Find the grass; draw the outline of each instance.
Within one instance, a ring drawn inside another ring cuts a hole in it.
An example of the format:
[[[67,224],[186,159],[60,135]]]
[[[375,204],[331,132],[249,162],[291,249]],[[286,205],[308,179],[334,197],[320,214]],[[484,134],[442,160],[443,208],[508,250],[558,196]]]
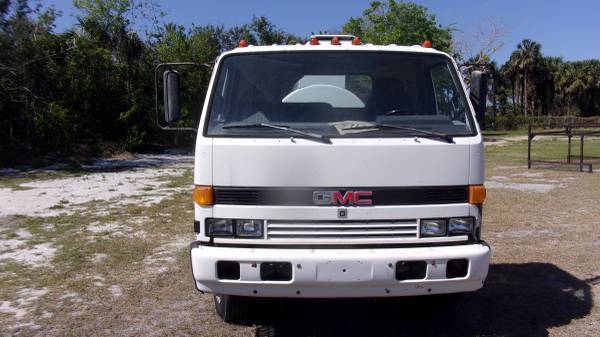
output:
[[[483,131],[483,135],[484,137],[499,136],[521,136],[529,134],[527,129],[518,129],[516,130],[485,130]]]
[[[492,265],[486,287],[481,291],[461,297],[459,305],[447,311],[441,303],[420,299],[382,302],[354,301],[334,301],[290,303],[271,311],[260,312],[267,323],[283,334],[295,336],[310,335],[320,336],[397,335],[399,324],[408,335],[445,336],[451,331],[463,336],[566,336],[595,335],[595,322],[600,321],[600,311],[590,298],[598,298],[598,289],[581,280],[597,277],[600,264],[598,260],[597,205],[600,182],[597,175],[541,169],[528,172],[540,175],[533,177],[522,176],[526,171],[527,141],[512,141],[499,145],[485,145],[487,177],[502,177],[507,182],[557,184],[556,188],[544,194],[510,188],[489,188],[484,214],[484,238],[493,246]],[[0,299],[12,302],[17,300],[19,289],[49,289],[35,304],[28,315],[41,329],[27,328],[18,331],[4,330],[12,323],[10,315],[0,313],[0,335],[100,336],[105,335],[155,335],[250,336],[256,334],[253,326],[229,325],[221,322],[215,315],[210,294],[198,295],[191,281],[187,247],[173,247],[175,242],[192,240],[193,207],[188,189],[192,185],[193,175],[191,168],[181,176],[164,176],[160,178],[167,188],[183,190],[154,205],[123,205],[113,201],[88,202],[80,212],[50,217],[13,217],[1,235],[3,239],[18,238],[17,229],[26,230],[33,235],[23,243],[29,247],[49,241],[57,250],[51,265],[35,268],[13,262],[0,263]],[[567,147],[565,142],[543,138],[535,141],[534,154],[540,157],[560,157]],[[88,229],[91,223],[97,226],[112,224],[127,226],[132,232],[92,233]],[[590,140],[585,155],[600,154],[600,141]],[[121,288],[123,295],[115,298],[110,290],[113,285]],[[428,318],[439,317],[440,324],[431,325]],[[95,263],[91,261],[98,253],[106,257]],[[43,312],[52,312],[52,317],[41,319]],[[68,293],[77,293],[74,299],[63,298]],[[69,203],[58,203],[67,209]]]
[[[510,141],[503,145],[498,145],[486,146],[486,164],[491,165],[495,163],[527,164],[527,140],[523,141]],[[534,139],[532,143],[532,160],[566,160],[568,145],[566,139],[558,138],[544,138],[540,139]],[[600,157],[600,138],[593,138],[591,139],[586,139],[584,145],[584,156],[591,156]],[[572,155],[579,155],[579,142],[573,139],[572,146]]]
[[[0,298],[8,300],[15,300],[16,293],[25,285],[31,289],[50,289],[49,293],[39,300],[37,311],[42,310],[63,313],[63,318],[53,317],[54,323],[49,324],[77,331],[77,327],[69,327],[68,313],[82,310],[91,303],[107,302],[107,298],[113,298],[108,288],[113,283],[127,289],[148,275],[148,267],[144,262],[145,258],[154,254],[156,249],[162,245],[172,243],[172,238],[188,234],[191,238],[190,213],[193,208],[188,193],[177,193],[157,204],[148,206],[138,205],[120,205],[109,202],[93,202],[83,205],[85,210],[53,217],[30,217],[20,216],[12,218],[14,227],[3,231],[1,237],[8,239],[17,238],[16,229],[25,230],[32,234],[32,238],[24,241],[18,249],[30,247],[40,243],[49,242],[57,249],[50,266],[34,267],[8,261],[0,262]],[[107,233],[91,233],[85,229],[92,222],[98,225],[116,223],[125,225],[131,229],[131,233],[114,235]],[[61,297],[63,293],[73,292],[79,294],[81,298],[71,303]],[[90,258],[96,254],[105,254],[106,258],[97,263],[92,263]],[[104,286],[92,286],[93,277],[102,276]],[[180,181],[192,181],[192,169],[186,171]],[[64,198],[53,208],[64,208],[70,203]],[[111,206],[109,214],[99,216],[98,212],[106,209]],[[0,325],[8,326],[3,320],[7,318],[0,312]],[[143,217],[143,221],[134,221],[138,217]],[[49,223],[53,225],[50,229],[45,225]],[[63,306],[59,311],[57,305]]]
[[[13,174],[0,175],[0,188],[8,188],[14,190],[27,190],[32,188],[30,187],[21,185],[39,181],[54,179],[58,179],[67,177],[82,176],[88,173],[87,172],[81,171],[57,170],[52,171],[39,171],[25,172],[25,171]]]

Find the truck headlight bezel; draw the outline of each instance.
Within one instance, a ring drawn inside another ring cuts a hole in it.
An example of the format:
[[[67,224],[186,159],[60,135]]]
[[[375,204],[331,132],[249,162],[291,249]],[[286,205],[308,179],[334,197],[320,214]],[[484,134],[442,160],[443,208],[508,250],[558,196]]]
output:
[[[205,218],[205,235],[209,237],[233,237],[235,232],[234,224],[232,219],[212,218]]]
[[[207,237],[226,238],[248,238],[252,239],[257,238],[264,238],[264,220],[250,219],[238,219],[216,218],[205,218],[205,234]]]
[[[245,238],[263,238],[263,226],[264,222],[263,220],[247,219],[239,219],[234,221],[236,226],[236,237]]]
[[[447,235],[447,219],[440,218],[436,219],[421,219],[420,222],[419,231],[420,237],[442,237]]]
[[[457,217],[455,218],[450,218],[448,221],[448,236],[470,235],[474,234],[475,221],[475,217]]]

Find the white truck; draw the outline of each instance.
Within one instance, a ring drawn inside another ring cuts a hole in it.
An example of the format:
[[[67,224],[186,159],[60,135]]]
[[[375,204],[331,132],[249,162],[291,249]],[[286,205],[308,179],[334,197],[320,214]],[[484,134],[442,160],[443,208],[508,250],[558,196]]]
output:
[[[353,36],[313,36],[306,44],[262,46],[249,46],[242,40],[239,47],[220,56],[215,65],[201,115],[195,151],[194,192],[196,242],[191,243],[190,254],[194,282],[198,291],[213,293],[218,314],[227,322],[243,320],[254,297],[296,298],[337,298],[413,296],[474,291],[482,287],[488,272],[490,248],[481,238],[482,206],[485,199],[483,141],[478,121],[482,121],[487,87],[484,73],[473,72],[469,97],[453,58],[428,46],[370,45]],[[179,74],[171,69],[164,72],[165,118],[169,124],[179,117]]]

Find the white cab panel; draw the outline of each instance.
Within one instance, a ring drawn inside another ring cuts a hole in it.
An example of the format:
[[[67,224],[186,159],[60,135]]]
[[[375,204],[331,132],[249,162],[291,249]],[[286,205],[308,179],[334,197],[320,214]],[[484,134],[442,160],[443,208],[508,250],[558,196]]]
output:
[[[470,146],[468,138],[455,138],[456,143],[452,144],[436,140],[420,138],[390,138],[332,139],[333,144],[324,144],[304,139],[292,138],[275,139],[213,138],[213,186],[258,186],[313,187],[320,186],[339,187],[362,186],[372,187],[379,186],[424,186],[469,185],[470,157]]]

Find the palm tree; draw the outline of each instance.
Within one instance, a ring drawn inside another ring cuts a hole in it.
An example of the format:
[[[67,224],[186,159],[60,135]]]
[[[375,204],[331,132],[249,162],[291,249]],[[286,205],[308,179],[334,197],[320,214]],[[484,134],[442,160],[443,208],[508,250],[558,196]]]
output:
[[[515,53],[515,58],[516,64],[518,68],[523,74],[523,85],[522,98],[524,115],[527,115],[528,88],[527,84],[530,71],[539,60],[541,54],[540,52],[541,48],[540,44],[529,39],[525,39],[517,45],[517,49]]]
[[[513,52],[510,57],[508,61],[502,66],[501,70],[502,76],[510,81],[510,85],[513,110],[516,114],[516,107],[518,103],[518,96],[516,91],[519,81],[519,72],[517,68],[516,61],[516,52]]]

